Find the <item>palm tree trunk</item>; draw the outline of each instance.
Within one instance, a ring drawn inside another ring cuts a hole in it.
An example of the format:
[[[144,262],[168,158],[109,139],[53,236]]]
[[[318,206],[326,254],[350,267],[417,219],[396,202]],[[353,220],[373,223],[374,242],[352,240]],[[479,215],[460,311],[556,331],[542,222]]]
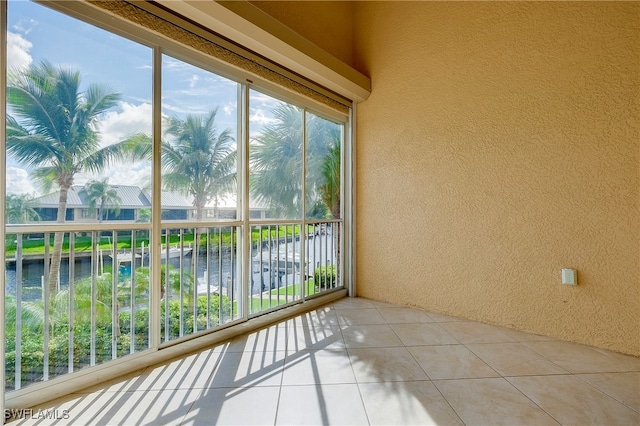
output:
[[[55,232],[54,237],[54,243],[49,272],[49,284],[50,294],[56,294],[59,286],[59,275],[61,260],[63,240],[64,240],[64,232]],[[65,187],[61,186],[60,189],[59,203],[57,215],[57,223],[65,223],[66,217],[66,210],[69,187]]]

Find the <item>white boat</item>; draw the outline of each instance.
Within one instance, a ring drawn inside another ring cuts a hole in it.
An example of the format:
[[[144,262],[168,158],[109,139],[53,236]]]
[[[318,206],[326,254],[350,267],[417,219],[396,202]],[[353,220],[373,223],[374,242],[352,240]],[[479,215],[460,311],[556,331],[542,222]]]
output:
[[[218,294],[222,293],[222,295],[226,296],[228,291],[228,287],[222,287],[221,290],[219,286],[208,283],[208,274],[205,270],[203,276],[197,278],[197,294],[199,295],[214,294]],[[230,277],[227,277],[227,282],[229,286],[230,281]]]
[[[170,247],[167,254],[167,248],[163,247],[161,250],[161,256],[163,260],[166,260],[168,254],[168,258],[171,259],[177,258],[189,255],[192,251],[192,247],[182,247],[182,248],[177,245]]]

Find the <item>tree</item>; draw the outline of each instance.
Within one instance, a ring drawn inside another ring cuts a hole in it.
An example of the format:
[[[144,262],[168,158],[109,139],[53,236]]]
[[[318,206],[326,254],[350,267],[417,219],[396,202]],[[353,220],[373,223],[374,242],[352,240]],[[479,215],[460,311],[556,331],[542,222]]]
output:
[[[215,123],[217,108],[204,116],[189,115],[183,120],[176,117],[169,119],[165,134],[173,137],[173,141],[163,143],[162,152],[163,174],[163,183],[165,188],[188,194],[193,197],[193,204],[196,210],[196,220],[201,222],[205,206],[213,201],[216,206],[220,196],[232,189],[236,176],[236,152],[230,128],[218,133]],[[200,238],[200,229],[196,227],[194,231],[194,242],[192,271],[193,277],[197,276],[196,269]],[[188,307],[193,307],[193,297],[188,295]]]
[[[333,145],[329,147],[328,155],[326,156],[322,165],[322,174],[323,180],[319,187],[322,200],[330,212],[333,219],[339,219],[341,216],[341,152],[340,141],[338,138]]]
[[[83,190],[86,195],[86,199],[91,212],[97,211],[98,220],[101,223],[105,214],[105,207],[109,207],[108,210],[112,210],[116,216],[119,214],[121,200],[117,192],[108,184],[108,178],[101,180],[94,180],[87,182]]]
[[[205,116],[188,115],[184,120],[176,117],[169,119],[165,133],[176,138],[171,142],[164,142],[162,149],[163,177],[163,186],[169,190],[173,190],[188,194],[193,197],[193,204],[196,209],[196,217],[198,221],[202,220],[204,207],[211,202],[217,203],[220,196],[232,189],[236,174],[236,152],[230,128],[218,133],[215,123],[217,108]]]
[[[112,162],[135,154],[135,137],[100,149],[96,125],[100,115],[117,105],[120,95],[101,84],[90,84],[84,92],[80,91],[80,72],[56,66],[44,61],[29,68],[10,73],[7,86],[7,102],[14,116],[7,116],[7,151],[20,162],[31,170],[31,176],[40,183],[45,191],[50,191],[54,184],[59,187],[59,200],[57,216],[57,223],[65,223],[68,191],[73,184],[76,174],[82,172],[101,172]],[[57,292],[58,278],[64,233],[56,231],[48,281],[52,293]]]
[[[151,209],[147,208],[143,208],[139,210],[138,214],[138,218],[135,222],[143,223],[147,223],[151,222],[152,216],[152,214]]]
[[[269,206],[277,215],[292,218],[300,217],[302,190],[302,165],[303,155],[306,160],[305,190],[306,194],[306,214],[308,218],[325,217],[323,209],[319,208],[319,203],[324,203],[334,217],[339,217],[340,167],[340,126],[311,114],[306,114],[306,135],[305,152],[303,153],[303,111],[293,105],[280,103],[272,111],[275,122],[266,126],[261,134],[252,141],[251,152],[251,175],[250,190],[253,197]]]
[[[251,194],[258,202],[267,204],[277,217],[299,218],[301,214],[302,182],[302,167],[303,117],[302,110],[290,104],[280,103],[272,110],[276,122],[265,126],[261,134],[252,141],[250,162],[250,188]]]
[[[6,220],[8,224],[26,223],[40,220],[40,216],[35,209],[37,203],[34,199],[34,197],[28,194],[7,194],[6,199]]]

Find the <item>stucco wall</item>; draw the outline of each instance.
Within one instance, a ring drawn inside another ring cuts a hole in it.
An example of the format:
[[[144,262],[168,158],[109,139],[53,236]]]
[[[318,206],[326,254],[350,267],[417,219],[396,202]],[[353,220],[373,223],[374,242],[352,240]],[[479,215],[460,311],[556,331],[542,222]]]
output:
[[[252,4],[326,51],[347,64],[352,65],[354,1],[255,1],[251,0]]]
[[[357,137],[357,279],[359,295],[492,323],[629,353],[640,356],[640,123],[640,3],[613,3],[357,2],[355,11],[354,60],[357,67],[372,78],[373,91],[369,99],[358,106]],[[562,286],[561,268],[577,268],[579,286]]]

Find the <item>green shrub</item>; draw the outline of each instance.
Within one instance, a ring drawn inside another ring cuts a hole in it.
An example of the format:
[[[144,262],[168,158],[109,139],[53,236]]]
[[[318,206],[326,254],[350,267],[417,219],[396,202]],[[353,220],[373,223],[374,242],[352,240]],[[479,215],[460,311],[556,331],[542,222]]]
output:
[[[326,266],[322,266],[315,269],[314,274],[314,281],[316,286],[320,288],[332,288],[336,287],[337,283],[337,276],[336,272],[337,270],[335,265],[330,265]]]

